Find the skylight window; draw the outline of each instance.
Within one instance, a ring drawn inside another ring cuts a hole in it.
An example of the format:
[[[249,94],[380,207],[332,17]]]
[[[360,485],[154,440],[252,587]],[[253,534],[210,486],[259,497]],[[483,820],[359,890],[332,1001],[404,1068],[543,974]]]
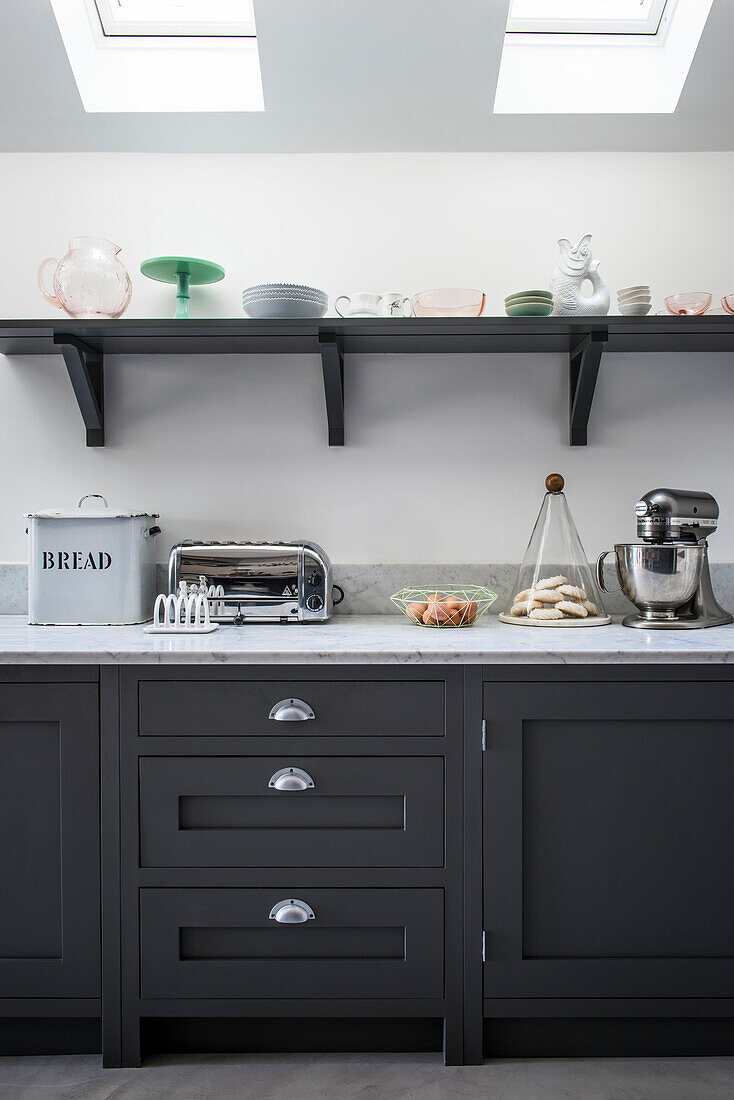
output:
[[[517,33],[636,34],[654,35],[658,33],[666,6],[666,0],[512,0],[507,26],[507,31]]]
[[[105,36],[157,36],[162,37],[255,36],[253,0],[94,0]]]
[[[236,112],[265,110],[252,0],[50,0],[58,24],[84,109],[88,112]]]
[[[503,47],[493,112],[500,114],[597,114],[670,113],[675,112],[714,0],[573,0],[513,0]]]

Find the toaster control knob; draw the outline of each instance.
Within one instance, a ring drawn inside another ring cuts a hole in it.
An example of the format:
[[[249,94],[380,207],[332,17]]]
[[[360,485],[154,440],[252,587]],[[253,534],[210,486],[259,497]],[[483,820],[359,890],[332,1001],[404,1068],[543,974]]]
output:
[[[310,574],[308,578],[308,582],[309,586],[313,587],[317,587],[321,583],[322,577],[320,573],[315,571]]]
[[[323,598],[318,593],[311,593],[306,600],[306,605],[309,610],[313,612],[318,612],[323,609],[324,603]]]

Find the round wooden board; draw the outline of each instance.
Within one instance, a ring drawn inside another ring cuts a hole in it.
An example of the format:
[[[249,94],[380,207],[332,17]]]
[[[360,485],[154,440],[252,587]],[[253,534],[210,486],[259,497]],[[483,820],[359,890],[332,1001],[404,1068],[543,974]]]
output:
[[[529,627],[576,628],[608,625],[612,622],[610,616],[587,617],[586,619],[575,618],[542,620],[516,616],[501,612],[498,617],[501,622],[512,625]]]

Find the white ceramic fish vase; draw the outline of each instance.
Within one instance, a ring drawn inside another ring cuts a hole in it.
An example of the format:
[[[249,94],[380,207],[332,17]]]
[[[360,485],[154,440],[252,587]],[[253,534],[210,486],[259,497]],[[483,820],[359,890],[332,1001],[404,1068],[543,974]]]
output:
[[[553,294],[554,305],[553,316],[607,315],[610,307],[610,296],[608,288],[598,273],[599,261],[593,261],[590,243],[592,235],[586,234],[574,247],[566,238],[558,240],[559,250],[559,259],[550,281],[550,288]],[[591,283],[592,293],[588,296],[582,294],[582,286],[587,280]]]

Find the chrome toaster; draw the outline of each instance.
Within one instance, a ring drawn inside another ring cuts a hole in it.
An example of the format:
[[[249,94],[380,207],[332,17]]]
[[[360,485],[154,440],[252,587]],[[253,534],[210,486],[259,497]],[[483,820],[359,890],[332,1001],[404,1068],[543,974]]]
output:
[[[316,543],[303,540],[288,542],[257,542],[253,541],[203,542],[188,540],[173,546],[169,560],[169,593],[177,593],[181,582],[206,587],[210,593],[211,618],[216,622],[243,625],[249,621],[298,622],[321,622],[329,619],[333,609],[331,561]]]

